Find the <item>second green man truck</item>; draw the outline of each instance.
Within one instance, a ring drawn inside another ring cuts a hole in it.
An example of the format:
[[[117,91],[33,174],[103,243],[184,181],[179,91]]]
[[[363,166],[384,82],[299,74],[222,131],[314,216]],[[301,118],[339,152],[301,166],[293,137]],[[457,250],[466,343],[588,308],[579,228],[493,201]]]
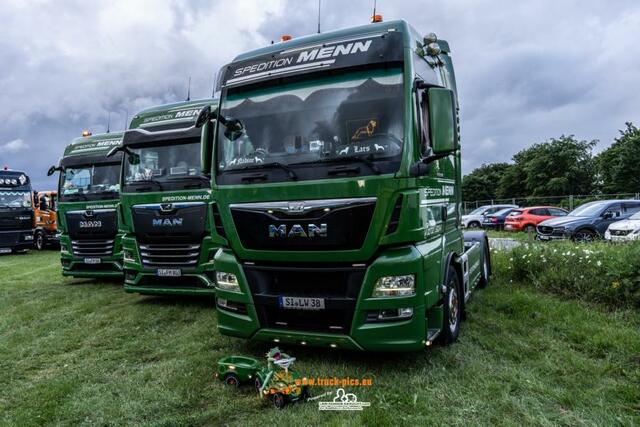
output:
[[[213,256],[219,245],[211,235],[210,229],[212,222],[210,176],[201,172],[201,138],[211,138],[212,130],[210,123],[202,128],[195,127],[196,118],[204,106],[211,105],[215,101],[211,99],[170,104],[150,108],[137,114],[124,134],[123,145],[112,152],[123,151],[121,209],[120,227],[122,232],[125,279],[124,287],[127,292],[158,295],[165,294],[214,295]]]
[[[460,225],[461,177],[457,92],[448,43],[431,34],[423,36],[404,21],[391,21],[309,36],[276,44],[238,56],[220,71],[217,86],[220,96],[220,107],[202,113],[216,123],[212,165],[212,188],[215,195],[213,236],[226,242],[215,257],[218,328],[225,335],[293,344],[380,351],[408,351],[431,345],[438,336],[447,344],[457,338],[466,303],[474,287],[488,283],[490,271],[488,241],[481,231],[463,236]]]
[[[74,139],[66,148],[58,166],[52,166],[47,175],[52,175],[56,170],[60,171],[57,208],[62,270],[64,276],[81,277],[122,277],[122,256],[118,224],[117,207],[119,199],[120,183],[119,176],[121,156],[107,158],[106,154],[113,148],[120,145],[122,140],[122,133],[108,133],[93,135],[85,131],[82,137]]]

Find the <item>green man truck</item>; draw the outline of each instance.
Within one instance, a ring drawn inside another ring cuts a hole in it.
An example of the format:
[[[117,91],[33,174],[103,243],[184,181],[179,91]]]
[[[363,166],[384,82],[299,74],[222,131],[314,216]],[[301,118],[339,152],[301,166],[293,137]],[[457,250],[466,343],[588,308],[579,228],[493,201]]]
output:
[[[121,159],[117,157],[108,158],[106,155],[112,148],[121,145],[122,133],[107,133],[94,135],[84,130],[83,136],[75,139],[66,147],[63,156],[57,166],[52,166],[48,172],[49,176],[60,170],[58,190],[58,222],[62,270],[64,276],[97,278],[110,277],[122,277],[122,255],[117,212],[119,199],[120,185],[119,175]]]
[[[471,291],[489,281],[490,263],[487,239],[482,232],[463,235],[460,224],[461,196],[461,170],[456,83],[448,44],[431,33],[424,37],[404,21],[373,24],[286,41],[238,56],[221,70],[215,87],[220,96],[219,108],[203,111],[201,123],[215,123],[215,145],[211,162],[214,218],[213,236],[225,240],[215,257],[218,328],[222,334],[255,340],[372,351],[409,351],[431,345],[438,336],[447,344],[456,340]]]
[[[213,99],[163,105],[147,109],[134,116],[129,128],[124,135],[122,146],[113,150],[112,154],[118,151],[124,152],[122,167],[122,183],[120,228],[123,234],[122,242],[123,246],[125,280],[124,287],[127,292],[149,294],[214,295],[213,255],[220,244],[211,236],[211,195],[210,176],[201,172],[201,138],[212,139],[212,126],[208,124],[201,128],[195,126],[196,119],[203,107],[214,103]]]
[[[31,183],[28,175],[21,171],[11,170],[6,167],[0,170],[0,254],[9,254],[13,252],[25,252],[33,246],[33,229],[34,213],[32,205]]]

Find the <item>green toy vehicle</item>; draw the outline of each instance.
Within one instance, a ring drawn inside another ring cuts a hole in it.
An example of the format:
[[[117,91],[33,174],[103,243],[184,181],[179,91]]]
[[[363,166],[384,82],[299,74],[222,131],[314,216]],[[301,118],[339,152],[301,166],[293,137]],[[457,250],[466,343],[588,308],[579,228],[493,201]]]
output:
[[[239,356],[229,356],[218,360],[218,371],[216,375],[224,381],[228,386],[239,387],[241,383],[246,383],[253,381],[257,391],[259,392],[262,385],[263,381],[267,374],[266,370],[260,366],[258,360],[249,357]]]
[[[218,371],[216,375],[228,385],[237,387],[242,383],[253,381],[254,386],[258,392],[261,399],[270,399],[277,409],[282,409],[290,402],[307,400],[310,396],[308,386],[302,384],[304,379],[289,368],[296,359],[280,351],[278,347],[274,347],[267,354],[267,368],[260,367],[257,359],[241,356],[229,356],[218,360]]]

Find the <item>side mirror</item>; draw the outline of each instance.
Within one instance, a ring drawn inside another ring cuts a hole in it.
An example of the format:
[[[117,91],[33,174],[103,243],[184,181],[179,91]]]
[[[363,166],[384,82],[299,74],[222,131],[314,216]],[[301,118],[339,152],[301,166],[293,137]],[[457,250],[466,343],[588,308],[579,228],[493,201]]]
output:
[[[47,172],[47,176],[49,176],[53,175],[56,171],[61,170],[63,170],[59,167],[55,166],[51,166],[48,170]]]
[[[612,211],[607,211],[603,213],[602,217],[605,219],[609,219],[613,218],[614,214]]]
[[[196,120],[195,125],[198,129],[204,126],[209,120],[211,116],[211,106],[207,104],[200,112]]]
[[[205,175],[209,175],[211,170],[212,155],[213,139],[213,132],[212,125],[211,121],[207,121],[202,127],[200,146],[201,149],[200,156],[201,173]]]
[[[122,151],[124,150],[124,146],[115,146],[117,147],[113,147],[106,155],[106,157],[111,157],[113,156],[120,151]]]
[[[431,140],[433,151],[435,155],[444,154],[450,154],[459,148],[457,141],[457,129],[456,112],[453,91],[443,88],[430,88],[428,92],[429,102],[429,120],[431,135]]]

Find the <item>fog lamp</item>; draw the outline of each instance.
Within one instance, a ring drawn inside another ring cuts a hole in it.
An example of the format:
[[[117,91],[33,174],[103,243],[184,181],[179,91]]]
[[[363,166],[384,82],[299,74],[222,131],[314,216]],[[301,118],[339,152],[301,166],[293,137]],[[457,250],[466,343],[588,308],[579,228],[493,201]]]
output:
[[[372,296],[375,297],[396,297],[415,296],[415,275],[401,275],[399,276],[388,276],[379,278],[375,285]]]
[[[408,307],[407,308],[391,309],[386,309],[380,310],[378,316],[378,320],[383,321],[396,320],[400,320],[410,318],[413,316],[413,307]]]
[[[218,289],[235,292],[240,292],[240,289],[236,275],[229,273],[216,271],[216,286]]]

